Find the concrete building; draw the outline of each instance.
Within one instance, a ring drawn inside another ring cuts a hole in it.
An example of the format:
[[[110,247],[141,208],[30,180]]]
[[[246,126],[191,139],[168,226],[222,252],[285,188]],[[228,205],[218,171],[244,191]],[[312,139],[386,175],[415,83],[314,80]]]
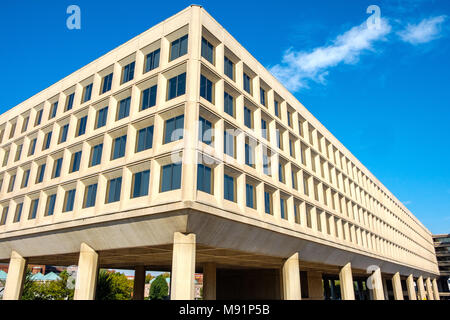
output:
[[[441,299],[450,300],[450,234],[442,234],[438,235],[433,235],[434,243],[440,275],[440,276],[437,280],[438,289]]]
[[[203,294],[205,299],[386,299],[427,299],[438,298],[436,280],[439,274],[431,233],[290,93],[247,51],[201,7],[193,5],[134,38],[13,108],[0,116],[0,215],[0,261],[10,264],[4,299],[19,299],[26,264],[78,266],[75,299],[93,299],[98,268],[136,269],[134,298],[141,299],[144,295],[145,271],[150,268],[171,272],[171,299],[194,299],[194,273],[203,273]]]

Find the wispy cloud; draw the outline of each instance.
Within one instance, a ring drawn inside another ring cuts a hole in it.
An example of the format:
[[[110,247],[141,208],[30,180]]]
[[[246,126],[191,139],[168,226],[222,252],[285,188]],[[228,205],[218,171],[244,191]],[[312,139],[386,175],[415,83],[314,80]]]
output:
[[[403,203],[405,206],[408,205],[412,203],[412,201],[408,200],[407,201],[403,201]]]
[[[290,90],[297,91],[300,89],[309,87],[310,81],[324,83],[330,68],[338,66],[340,64],[354,64],[359,61],[360,56],[367,51],[375,51],[373,46],[375,42],[383,40],[387,34],[391,32],[391,27],[386,19],[380,19],[380,24],[376,27],[368,28],[366,23],[354,27],[335,38],[330,45],[318,47],[310,51],[297,51],[290,49],[285,52],[281,63],[270,68],[272,73]]]
[[[438,38],[441,36],[442,25],[447,18],[444,14],[440,16],[432,17],[424,19],[417,24],[408,24],[405,29],[398,32],[397,33],[400,37],[402,41],[417,45],[429,42]]]

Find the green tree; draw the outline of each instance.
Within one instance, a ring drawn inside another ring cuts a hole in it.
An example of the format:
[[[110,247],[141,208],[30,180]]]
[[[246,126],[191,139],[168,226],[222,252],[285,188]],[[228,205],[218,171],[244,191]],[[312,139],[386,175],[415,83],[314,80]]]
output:
[[[60,280],[41,282],[35,281],[32,279],[33,275],[30,269],[28,269],[25,276],[23,293],[22,294],[22,300],[66,300],[73,299],[74,289],[68,288],[69,275],[65,270],[59,274]]]
[[[150,283],[150,282],[154,277],[149,273],[148,273],[145,278],[145,282],[146,284]]]
[[[156,299],[160,300],[165,299],[168,295],[168,285],[164,276],[165,275],[160,275],[154,279],[152,283],[150,288],[150,292],[149,299]]]
[[[105,270],[100,270],[97,282],[96,295],[96,300],[127,300],[131,299],[133,288],[133,281],[128,280],[126,276],[120,273],[114,272],[109,272]]]

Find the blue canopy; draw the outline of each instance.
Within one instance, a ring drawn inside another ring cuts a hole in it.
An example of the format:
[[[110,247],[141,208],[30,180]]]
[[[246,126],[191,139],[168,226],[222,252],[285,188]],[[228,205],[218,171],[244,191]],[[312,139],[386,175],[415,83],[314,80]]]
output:
[[[2,270],[0,270],[0,280],[6,280],[7,276],[7,273]]]

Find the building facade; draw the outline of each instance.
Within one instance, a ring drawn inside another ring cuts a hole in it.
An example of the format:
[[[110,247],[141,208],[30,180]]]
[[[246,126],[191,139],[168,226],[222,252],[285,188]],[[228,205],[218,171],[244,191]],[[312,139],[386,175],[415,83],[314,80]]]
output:
[[[437,259],[440,275],[437,281],[438,285],[439,294],[442,299],[450,300],[450,234],[441,234],[439,235],[433,235],[434,242]]]
[[[382,299],[386,298],[431,299],[438,297],[436,279],[439,274],[431,233],[290,93],[247,51],[201,7],[193,5],[122,45],[8,111],[0,116],[0,211],[0,262],[11,263],[4,298],[17,299],[20,295],[25,264],[78,265],[76,299],[93,299],[95,291],[95,280],[98,268],[136,269],[134,298],[143,298],[145,271],[150,266],[171,272],[171,299],[194,299],[194,273],[203,272],[203,295],[205,299],[243,298],[266,299]]]

